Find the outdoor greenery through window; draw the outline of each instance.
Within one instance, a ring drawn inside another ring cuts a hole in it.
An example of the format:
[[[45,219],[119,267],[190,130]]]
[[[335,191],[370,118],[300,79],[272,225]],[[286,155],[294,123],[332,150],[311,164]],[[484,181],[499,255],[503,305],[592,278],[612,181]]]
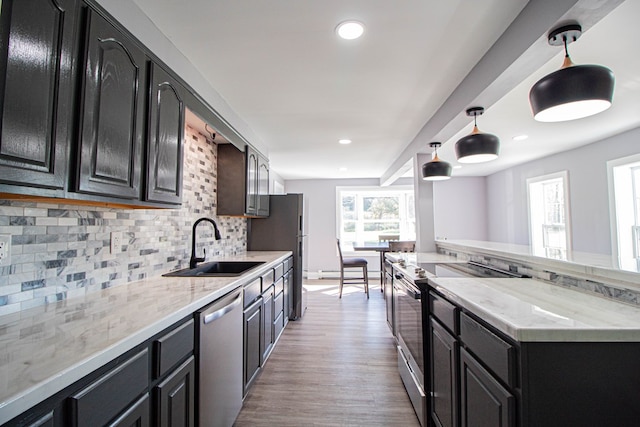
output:
[[[343,251],[352,251],[355,244],[375,243],[389,236],[397,240],[415,240],[415,212],[413,188],[409,187],[380,188],[374,187],[337,187],[338,209],[337,217],[338,235]]]

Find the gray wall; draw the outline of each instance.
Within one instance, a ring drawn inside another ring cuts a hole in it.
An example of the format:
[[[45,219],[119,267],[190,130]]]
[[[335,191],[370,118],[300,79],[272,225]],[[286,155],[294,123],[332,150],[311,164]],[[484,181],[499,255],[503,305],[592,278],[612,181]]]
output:
[[[580,252],[611,254],[609,200],[606,161],[639,153],[640,149],[640,127],[601,141],[511,168],[494,174],[487,177],[488,236],[486,240],[529,245],[526,179],[568,169],[569,183],[570,212],[572,231],[572,250]]]
[[[449,180],[434,182],[433,187],[434,209],[434,218],[435,238],[440,239],[460,239],[487,240],[488,236],[487,221],[486,177],[455,177]]]

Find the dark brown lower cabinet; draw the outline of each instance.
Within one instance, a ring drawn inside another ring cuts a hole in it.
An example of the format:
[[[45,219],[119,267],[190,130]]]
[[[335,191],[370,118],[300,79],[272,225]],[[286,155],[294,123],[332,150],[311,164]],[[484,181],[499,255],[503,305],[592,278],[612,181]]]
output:
[[[458,343],[455,337],[445,330],[432,316],[430,322],[430,343],[432,355],[431,372],[431,418],[437,427],[453,427],[458,426]]]
[[[195,397],[195,358],[192,356],[180,366],[163,381],[154,388],[154,394],[156,402],[156,420],[155,425],[159,427],[193,427],[195,424],[195,411],[194,407]]]
[[[244,310],[244,393],[245,395],[256,377],[260,369],[262,353],[261,349],[262,329],[262,317],[263,303],[260,297],[255,302]]]
[[[515,426],[515,397],[508,391],[468,353],[464,349],[460,349],[460,358],[461,426],[485,426],[506,427]]]
[[[145,394],[124,413],[114,421],[107,426],[111,427],[150,427],[150,408],[149,395]]]
[[[274,321],[274,286],[272,285],[262,294],[263,306],[263,336],[262,345],[261,366],[265,362],[272,350],[275,340],[273,323]]]

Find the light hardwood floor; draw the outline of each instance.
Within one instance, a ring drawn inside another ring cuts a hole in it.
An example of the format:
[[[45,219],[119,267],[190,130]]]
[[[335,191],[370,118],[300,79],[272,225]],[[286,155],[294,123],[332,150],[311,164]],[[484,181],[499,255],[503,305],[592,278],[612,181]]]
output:
[[[366,298],[362,286],[345,286],[342,299],[338,299],[338,282],[327,280],[305,281],[308,292],[308,309],[302,319],[289,323],[261,374],[245,399],[243,408],[234,426],[394,426],[411,427],[419,424],[397,371],[397,360],[393,338],[385,321],[385,305],[378,281],[370,281],[370,300]]]

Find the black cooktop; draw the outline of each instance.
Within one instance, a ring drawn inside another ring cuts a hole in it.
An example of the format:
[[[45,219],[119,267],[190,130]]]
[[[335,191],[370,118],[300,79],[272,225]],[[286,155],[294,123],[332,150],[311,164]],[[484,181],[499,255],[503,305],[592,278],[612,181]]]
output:
[[[467,263],[419,263],[418,267],[422,268],[436,277],[478,277],[501,278],[523,278],[528,276],[514,272],[497,269],[497,268],[473,262],[469,262]]]

